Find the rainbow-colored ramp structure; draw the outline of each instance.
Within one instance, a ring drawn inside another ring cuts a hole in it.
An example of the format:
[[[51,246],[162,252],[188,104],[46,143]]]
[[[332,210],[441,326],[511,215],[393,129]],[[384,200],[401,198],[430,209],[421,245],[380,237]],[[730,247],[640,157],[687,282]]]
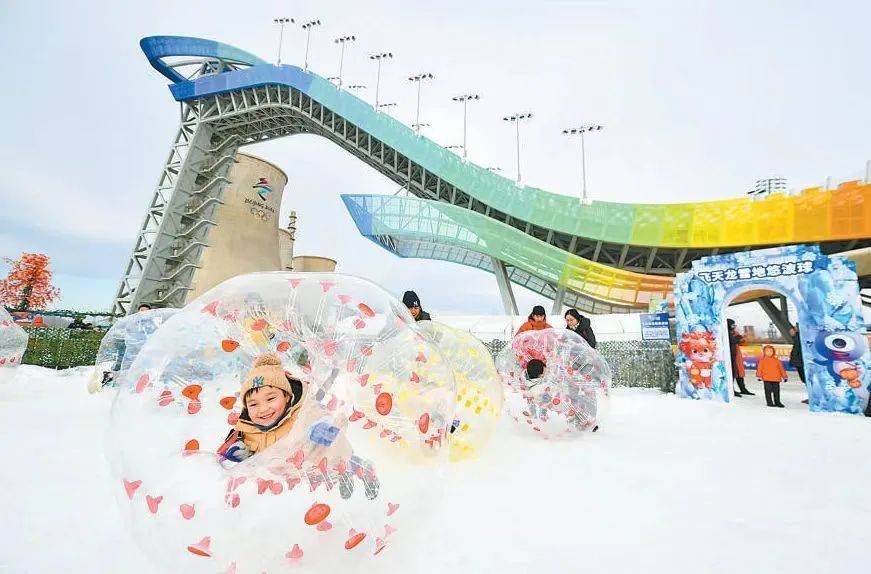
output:
[[[361,233],[398,256],[432,258],[465,264],[496,273],[507,308],[514,307],[509,282],[518,283],[555,300],[592,312],[617,312],[646,307],[651,298],[669,298],[673,275],[687,269],[693,259],[713,253],[793,243],[819,243],[826,253],[871,247],[871,184],[850,181],[834,190],[810,189],[796,195],[775,195],[759,200],[748,197],[690,204],[626,204],[596,201],[585,205],[574,198],[519,184],[462,158],[316,74],[291,65],[274,66],[242,50],[213,41],[185,37],[159,36],[142,39],[141,46],[152,66],[171,81],[170,91],[182,110],[182,121],[116,299],[116,310],[125,311],[141,301],[169,305],[183,303],[202,250],[207,248],[208,216],[222,193],[222,158],[232,157],[240,146],[286,136],[308,133],[324,137],[403,187],[411,197],[342,196]]]

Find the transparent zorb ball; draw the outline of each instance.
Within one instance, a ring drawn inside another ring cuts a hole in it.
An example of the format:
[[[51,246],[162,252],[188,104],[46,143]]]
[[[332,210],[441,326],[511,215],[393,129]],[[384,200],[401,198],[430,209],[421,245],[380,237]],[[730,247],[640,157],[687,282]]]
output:
[[[171,308],[144,310],[121,318],[107,331],[102,340],[95,359],[95,365],[89,381],[88,390],[93,393],[107,387],[117,387],[126,376],[137,355],[146,342],[162,325],[166,321],[179,310]]]
[[[489,352],[482,342],[469,333],[434,321],[427,321],[419,323],[425,339],[438,347],[442,356],[449,363],[457,387],[454,417],[451,422],[449,435],[451,460],[457,461],[476,457],[489,441],[502,413],[504,398],[502,382]]]
[[[453,412],[454,377],[436,348],[422,338],[406,308],[378,285],[359,278],[335,274],[275,272],[244,275],[225,281],[185,307],[147,342],[126,377],[113,404],[108,456],[117,481],[117,495],[136,541],[169,572],[255,572],[371,570],[423,524],[426,512],[437,504],[441,470],[448,457],[447,444],[432,437],[444,437]],[[250,410],[262,389],[284,387],[285,409],[272,424],[260,425]],[[420,357],[436,359],[427,369],[420,368]],[[243,382],[259,391],[242,396]]]
[[[17,325],[9,314],[4,308],[0,306],[0,383],[8,382],[12,380],[26,350],[29,336],[21,327]]]
[[[507,387],[506,410],[512,419],[544,438],[563,438],[599,430],[607,400],[610,395],[611,372],[607,362],[578,335],[568,329],[547,329],[520,333],[497,356],[496,367]]]

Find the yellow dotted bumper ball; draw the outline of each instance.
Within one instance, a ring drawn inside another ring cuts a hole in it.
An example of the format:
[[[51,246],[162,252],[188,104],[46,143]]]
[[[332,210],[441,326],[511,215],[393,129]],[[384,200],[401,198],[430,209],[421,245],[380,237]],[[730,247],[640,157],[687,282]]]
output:
[[[452,369],[457,389],[455,412],[450,428],[449,440],[451,461],[459,461],[476,457],[487,444],[501,416],[504,401],[503,386],[488,349],[475,337],[469,333],[435,322],[420,322],[424,338],[438,347],[442,356]]]

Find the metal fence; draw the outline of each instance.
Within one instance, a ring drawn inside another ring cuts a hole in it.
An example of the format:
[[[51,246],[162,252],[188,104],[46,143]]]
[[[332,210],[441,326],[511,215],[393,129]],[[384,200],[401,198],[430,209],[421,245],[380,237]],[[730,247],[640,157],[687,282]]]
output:
[[[613,386],[655,388],[667,392],[674,392],[677,379],[677,370],[671,344],[666,341],[605,341],[598,344],[597,349],[611,366]],[[22,363],[58,369],[94,364],[99,345],[105,331],[94,331],[54,328],[35,328],[25,327],[30,339]],[[505,339],[493,338],[483,343],[494,357],[511,341]]]
[[[612,385],[622,387],[639,387],[660,389],[664,392],[674,392],[678,376],[671,344],[667,341],[605,341],[598,344],[597,349],[608,363],[612,371]],[[483,343],[494,357],[511,341],[502,339],[492,339]]]
[[[57,369],[61,369],[93,364],[102,338],[106,331],[98,330],[93,331],[61,328],[42,328],[24,327],[29,336],[27,349],[22,360],[23,364],[35,365]]]

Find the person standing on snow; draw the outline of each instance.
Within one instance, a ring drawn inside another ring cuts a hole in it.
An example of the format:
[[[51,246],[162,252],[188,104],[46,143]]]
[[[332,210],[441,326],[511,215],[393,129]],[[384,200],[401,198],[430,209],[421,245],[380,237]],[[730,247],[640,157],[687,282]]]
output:
[[[728,333],[731,361],[732,375],[740,390],[734,392],[735,396],[739,397],[743,395],[756,395],[748,390],[745,385],[745,371],[743,361],[743,356],[739,347],[744,341],[744,337],[738,333],[736,324],[733,319],[727,319]]]
[[[797,324],[790,329],[789,333],[792,340],[792,347],[789,360],[791,365],[796,371],[802,383],[806,385],[806,377],[804,368],[803,353],[798,325]],[[810,401],[806,399],[801,402],[806,404]]]
[[[112,384],[118,374],[121,370],[127,350],[126,341],[126,332],[118,338],[115,346],[116,350],[116,359],[114,364],[112,365],[111,370],[103,373],[103,377],[101,382],[101,386],[106,386]],[[150,311],[152,308],[150,304],[143,303],[138,306],[136,312],[132,314]]]
[[[403,302],[410,312],[416,322],[425,321],[430,321],[431,317],[429,313],[423,310],[418,296],[415,292],[409,290],[404,293],[403,298]]]
[[[765,394],[767,406],[783,408],[784,406],[780,399],[780,381],[787,382],[788,378],[782,363],[775,353],[775,348],[771,345],[765,345],[763,348],[763,355],[759,360],[756,371],[757,378],[764,383]]]
[[[551,326],[546,321],[546,313],[543,306],[537,305],[533,307],[531,314],[528,317],[527,321],[523,323],[515,334],[515,336],[520,333],[531,330],[541,330],[551,328]]]
[[[595,349],[597,345],[596,337],[592,329],[590,320],[586,317],[580,314],[578,310],[571,308],[565,312],[566,328],[576,333],[582,337],[587,342],[591,348]]]

